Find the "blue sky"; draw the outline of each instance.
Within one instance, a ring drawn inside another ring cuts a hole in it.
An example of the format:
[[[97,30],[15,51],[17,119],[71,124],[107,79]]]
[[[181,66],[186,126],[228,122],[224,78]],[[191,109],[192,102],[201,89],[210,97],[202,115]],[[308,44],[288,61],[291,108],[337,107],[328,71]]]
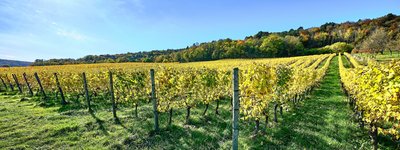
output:
[[[326,22],[334,22],[355,21],[359,19],[380,17],[389,13],[400,14],[400,0],[339,0],[335,1],[315,0],[236,0],[204,0],[200,1],[184,0],[77,0],[0,0],[0,59],[7,59],[32,61],[36,59],[63,58],[77,58],[92,54],[111,54],[131,52],[146,51],[157,49],[182,48],[191,45],[196,42],[206,42],[223,38],[242,39],[246,36],[253,35],[260,31],[282,31],[301,26],[306,28],[320,25]]]

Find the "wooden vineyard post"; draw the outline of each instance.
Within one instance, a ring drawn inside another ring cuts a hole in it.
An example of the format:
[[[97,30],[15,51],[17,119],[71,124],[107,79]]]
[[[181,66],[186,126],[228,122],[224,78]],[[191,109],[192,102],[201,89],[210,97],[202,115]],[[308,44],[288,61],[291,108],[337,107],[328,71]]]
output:
[[[233,104],[233,118],[232,127],[233,127],[232,148],[233,150],[237,150],[238,148],[238,144],[239,128],[239,124],[238,120],[239,116],[239,81],[238,72],[239,72],[238,68],[234,68],[233,71],[233,100],[232,98]]]
[[[378,130],[375,124],[374,123],[370,123],[370,128],[369,135],[372,141],[373,149],[373,150],[377,150],[378,148]]]
[[[277,108],[279,107],[277,103],[275,103],[274,106],[274,122],[277,123],[278,123],[277,112]]]
[[[88,107],[88,111],[90,112],[92,111],[91,109],[90,100],[88,88],[86,77],[86,76],[85,72],[82,73],[84,88],[85,92],[85,96],[87,103]]]
[[[12,74],[13,77],[18,89],[21,94],[23,93],[22,89],[19,83],[17,76],[14,74]]]
[[[6,74],[6,78],[9,85],[12,91],[14,91],[14,87],[11,82],[7,75]]]
[[[57,73],[54,73],[54,74],[56,81],[57,86],[61,96],[61,104],[64,105],[68,103],[65,101],[65,99],[64,94],[61,87],[60,83],[58,79]]]
[[[0,77],[1,81],[5,88],[6,91],[8,88],[4,80],[2,80],[4,79]]]
[[[151,96],[153,105],[154,119],[155,123],[154,121],[154,127],[155,131],[158,131],[159,129],[158,115],[157,106],[157,101],[156,97],[155,84],[154,69],[152,69],[150,70],[151,82]]]
[[[116,112],[116,104],[114,96],[113,83],[113,76],[111,71],[109,71],[110,88],[110,92],[112,104],[112,108],[114,120],[116,121],[118,120]]]
[[[31,86],[28,81],[26,75],[26,73],[23,73],[23,77],[28,88],[30,96],[33,96],[33,92],[32,91]]]
[[[35,71],[34,75],[37,81],[40,88],[40,90],[43,96],[46,98],[46,95],[43,87],[41,83],[41,81],[37,73]]]

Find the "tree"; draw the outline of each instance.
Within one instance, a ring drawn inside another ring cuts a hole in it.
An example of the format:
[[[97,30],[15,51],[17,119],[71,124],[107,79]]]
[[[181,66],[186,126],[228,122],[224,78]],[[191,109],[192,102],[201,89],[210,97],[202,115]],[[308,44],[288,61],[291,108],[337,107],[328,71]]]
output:
[[[389,42],[388,42],[387,47],[388,51],[389,49],[391,56],[393,51],[397,51],[398,55],[400,55],[400,38],[394,40],[392,40]]]
[[[326,45],[328,38],[329,34],[325,32],[316,32],[314,36],[314,42],[315,46],[320,47]],[[318,29],[317,31],[319,31]]]
[[[291,57],[289,56],[297,55],[300,50],[301,52],[304,48],[304,47],[299,37],[291,36],[285,36],[284,40],[286,44],[287,51],[287,53],[288,51],[287,56]]]
[[[354,49],[354,46],[350,44],[343,42],[337,42],[331,45],[326,46],[322,48],[319,49],[321,50],[325,50],[330,51],[335,53],[350,52]]]
[[[115,61],[113,59],[109,58],[104,61],[106,63],[114,63]]]
[[[373,52],[372,53],[376,54],[380,52],[382,54],[388,40],[387,34],[385,30],[381,28],[377,28],[379,29],[375,29],[371,35],[362,43],[361,47],[364,49],[369,49]]]
[[[285,42],[282,37],[281,37],[277,35],[274,34],[270,35],[264,39],[260,47],[260,51],[266,56],[272,57],[276,57],[279,51],[285,51]]]

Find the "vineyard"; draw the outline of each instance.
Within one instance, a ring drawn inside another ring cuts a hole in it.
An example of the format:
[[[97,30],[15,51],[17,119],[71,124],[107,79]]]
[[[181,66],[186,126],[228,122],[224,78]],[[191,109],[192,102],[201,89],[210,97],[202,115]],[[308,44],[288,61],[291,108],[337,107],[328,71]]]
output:
[[[55,99],[60,98],[63,105],[68,103],[66,99],[78,101],[85,97],[87,106],[90,111],[90,98],[95,98],[101,95],[106,95],[112,99],[114,105],[121,103],[131,103],[137,108],[139,103],[151,100],[152,87],[150,77],[150,68],[154,68],[155,72],[154,77],[155,87],[153,91],[157,97],[157,112],[169,112],[170,115],[174,109],[187,109],[187,116],[189,124],[190,110],[200,104],[218,103],[220,99],[229,98],[232,94],[232,72],[230,68],[237,67],[241,70],[240,75],[240,94],[242,98],[241,109],[243,113],[243,119],[249,119],[257,121],[268,116],[265,112],[269,105],[274,104],[276,108],[289,107],[297,101],[301,99],[321,80],[325,73],[330,61],[334,55],[318,55],[285,59],[268,60],[264,62],[260,61],[232,64],[220,64],[216,63],[194,66],[186,64],[162,64],[146,66],[142,64],[133,65],[127,64],[117,65],[113,64],[95,65],[81,65],[53,67],[39,67],[3,69],[0,77],[5,89],[17,89],[22,94],[27,91],[30,96],[34,94],[43,96],[46,101],[47,95],[55,95]],[[324,60],[328,60],[319,67]]]
[[[18,95],[30,97],[42,108],[60,107],[60,110],[86,110],[93,116],[103,110],[112,111],[112,123],[123,124],[126,114],[125,109],[134,110],[130,117],[138,118],[143,117],[150,120],[151,128],[146,132],[162,135],[165,129],[174,125],[175,119],[181,121],[184,127],[199,124],[198,116],[206,117],[213,110],[215,115],[233,115],[233,119],[224,124],[234,124],[224,136],[230,137],[242,129],[241,124],[254,127],[244,131],[251,131],[253,135],[264,134],[272,124],[278,124],[280,120],[284,122],[284,118],[278,119],[285,113],[295,115],[296,110],[301,109],[302,105],[321,84],[328,71],[335,54],[318,55],[273,59],[233,60],[225,60],[196,63],[126,63],[116,64],[108,63],[102,64],[4,68],[0,69],[1,90],[7,95],[17,93]],[[362,125],[370,126],[370,131],[376,146],[378,134],[392,136],[396,141],[400,136],[400,110],[399,106],[400,88],[400,65],[398,61],[386,64],[370,61],[367,66],[361,64],[349,54],[345,53],[346,58],[339,54],[339,68],[342,86],[349,98],[349,102]],[[352,68],[346,68],[342,59],[348,60]],[[235,147],[235,136],[233,136],[233,146],[229,144],[224,148]],[[239,146],[243,148],[249,148],[241,143],[240,132],[239,137]],[[148,112],[143,116],[143,111]],[[185,120],[180,120],[183,115]],[[238,101],[234,102],[235,96]]]
[[[339,61],[340,74],[342,83],[345,90],[348,95],[350,104],[354,107],[355,112],[360,121],[362,128],[365,124],[369,126],[371,135],[374,143],[376,145],[378,141],[378,134],[388,135],[393,137],[393,139],[400,139],[400,62],[393,62],[386,64],[381,64],[371,60],[369,61],[367,66],[360,65],[350,54],[346,53],[344,54],[350,61],[353,68],[345,68],[341,58]]]

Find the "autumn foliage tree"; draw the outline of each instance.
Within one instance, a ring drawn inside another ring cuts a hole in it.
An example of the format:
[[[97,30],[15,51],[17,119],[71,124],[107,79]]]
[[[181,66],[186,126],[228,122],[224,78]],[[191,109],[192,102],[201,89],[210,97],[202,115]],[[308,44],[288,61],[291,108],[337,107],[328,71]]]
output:
[[[384,54],[383,53],[384,49],[388,41],[387,33],[384,29],[380,28],[378,28],[373,31],[370,37],[369,37],[363,42],[361,47],[364,49],[368,49],[372,51],[371,52],[375,54],[380,53]]]

